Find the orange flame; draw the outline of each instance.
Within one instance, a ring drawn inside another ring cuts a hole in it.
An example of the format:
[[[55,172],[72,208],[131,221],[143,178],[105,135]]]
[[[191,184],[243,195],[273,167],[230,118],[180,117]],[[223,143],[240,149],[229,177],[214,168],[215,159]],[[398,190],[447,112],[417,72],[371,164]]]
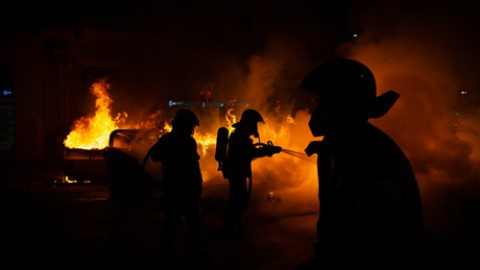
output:
[[[166,121],[163,129],[165,132],[171,132],[172,128],[172,126],[167,122]]]
[[[235,114],[233,114],[234,109],[233,107],[229,107],[227,111],[225,116],[226,120],[229,125],[230,126],[236,123],[237,122],[237,118]]]
[[[147,117],[147,120],[143,121],[139,122],[141,123],[134,124],[134,128],[137,129],[146,129],[159,128],[159,125],[160,127],[162,121],[159,119],[162,114],[162,112],[161,110],[157,110],[157,111]]]
[[[203,134],[195,132],[194,135],[194,137],[201,148],[201,151],[204,157],[205,156],[207,155],[207,152],[210,147],[214,147],[216,144],[216,135],[215,135],[208,133]]]
[[[107,92],[111,85],[106,82],[106,79],[102,79],[92,85],[91,90],[92,94],[96,97],[95,108],[96,106],[96,111],[94,115],[90,117],[82,117],[75,121],[72,129],[64,141],[64,145],[68,148],[91,149],[102,149],[108,146],[109,138],[111,132],[119,128],[117,124],[124,122],[129,115],[126,113],[118,113],[116,117],[112,119],[110,112],[110,107],[113,101],[109,96]]]
[[[96,111],[94,115],[89,117],[82,117],[76,120],[71,131],[64,141],[64,145],[69,148],[94,149],[102,149],[108,146],[110,134],[117,129],[130,126],[136,129],[147,128],[158,128],[163,123],[163,132],[170,132],[172,128],[169,122],[160,120],[161,111],[157,111],[145,120],[132,125],[127,125],[126,120],[128,114],[124,112],[112,118],[110,108],[112,101],[107,92],[111,87],[103,78],[92,85],[91,90],[96,98]],[[307,126],[308,113],[300,117],[298,115],[294,118],[289,115],[280,120],[279,115],[271,115],[265,114],[266,124],[259,126],[260,137],[266,142],[270,140],[276,144],[293,151],[302,152],[304,148],[311,139],[308,131],[302,130]],[[311,190],[315,184],[316,170],[312,164],[288,155],[277,155],[272,159],[268,158],[260,159],[252,164],[257,175],[257,183],[269,181],[258,181],[263,178],[267,179],[280,177],[282,179],[291,172],[288,168],[295,166],[302,172],[295,174],[301,179],[294,184],[281,181],[280,185]],[[202,156],[201,163],[204,180],[208,181],[220,178],[222,174],[217,171],[217,163],[213,157],[216,143],[216,135],[200,130],[195,130],[194,137],[198,144],[199,152]],[[232,107],[226,113],[225,117],[229,131],[233,130],[232,125],[237,122],[237,118]],[[269,188],[275,190],[275,180]],[[273,119],[270,122],[269,115]]]
[[[256,194],[264,194],[270,198],[275,194],[275,198],[282,198],[282,204],[284,208],[293,207],[312,208],[317,200],[316,193],[311,191],[317,189],[316,168],[314,164],[286,154],[279,154],[269,158],[261,158],[252,163],[255,178]],[[92,149],[102,149],[108,146],[111,133],[117,129],[132,127],[136,129],[149,128],[163,129],[162,133],[171,132],[172,126],[161,117],[161,112],[157,111],[144,121],[139,121],[135,124],[126,124],[127,113],[119,113],[116,117],[112,117],[110,107],[113,101],[106,92],[111,87],[104,78],[92,85],[91,90],[96,98],[96,111],[93,116],[82,117],[75,121],[71,131],[64,141],[64,145],[69,148]],[[277,113],[272,115],[264,113],[266,124],[259,125],[259,132],[263,142],[271,141],[285,149],[302,154],[304,148],[312,138],[308,129],[309,112],[300,112],[294,118],[290,115],[282,117]],[[208,127],[204,130],[200,129],[195,131],[194,136],[197,142],[199,153],[202,157],[200,161],[204,180],[213,184],[218,183],[225,183],[214,156],[216,141],[216,135],[206,131],[213,127]],[[129,147],[129,153],[144,158],[144,147],[151,147],[152,140],[147,140],[148,146],[134,140],[129,144],[139,143]],[[232,125],[237,122],[237,118],[232,107],[227,112],[225,116],[227,127],[232,132]]]

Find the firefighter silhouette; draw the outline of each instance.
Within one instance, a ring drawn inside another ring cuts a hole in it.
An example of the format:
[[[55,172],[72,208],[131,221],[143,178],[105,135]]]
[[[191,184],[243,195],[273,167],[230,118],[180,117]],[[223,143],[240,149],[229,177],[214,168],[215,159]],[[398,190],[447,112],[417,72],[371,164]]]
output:
[[[357,61],[349,59],[332,59],[317,67],[307,74],[299,86],[302,90],[315,94],[317,98],[317,105],[312,114],[309,124],[313,136],[323,136],[323,140],[311,142],[304,151],[309,155],[317,154],[317,168],[318,172],[320,209],[317,224],[317,240],[313,247],[319,256],[314,260],[317,268],[320,263],[323,269],[339,269],[367,267],[369,269],[407,269],[417,266],[422,260],[422,251],[425,237],[421,200],[415,176],[409,161],[397,144],[385,133],[370,123],[368,119],[384,116],[400,96],[392,90],[376,97],[376,80],[368,67]]]
[[[228,139],[228,148],[226,157],[222,165],[222,171],[229,184],[229,197],[222,227],[222,232],[228,234],[237,233],[245,228],[242,222],[242,217],[247,207],[251,191],[252,181],[252,170],[251,163],[255,158],[270,157],[282,150],[281,147],[272,144],[254,143],[252,136],[259,139],[258,128],[258,123],[265,123],[263,118],[258,111],[251,109],[246,109],[242,114],[239,122],[232,125],[234,128]]]
[[[174,244],[182,215],[185,219],[187,230],[187,247],[189,252],[196,252],[200,250],[202,243],[202,219],[200,206],[203,183],[199,162],[200,157],[197,151],[197,143],[193,136],[194,130],[200,123],[195,113],[191,110],[182,108],[177,111],[174,118],[171,122],[172,130],[158,139],[151,149],[151,159],[156,162],[161,162],[163,174],[164,208],[164,218],[162,236],[162,248],[167,254],[171,254],[174,250]]]

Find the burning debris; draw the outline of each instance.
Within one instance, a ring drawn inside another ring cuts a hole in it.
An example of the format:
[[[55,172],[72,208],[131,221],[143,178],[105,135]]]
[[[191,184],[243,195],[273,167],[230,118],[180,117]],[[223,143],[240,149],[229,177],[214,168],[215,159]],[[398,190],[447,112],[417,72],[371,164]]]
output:
[[[267,201],[281,202],[281,198],[277,193],[273,192],[268,192],[267,196],[266,197]]]
[[[104,162],[104,149],[91,149],[71,148],[73,149],[66,148],[64,151],[64,178],[60,181],[55,181],[55,184],[89,184],[93,181],[99,181],[106,176],[106,170]]]
[[[79,180],[81,181],[74,179],[70,179],[68,175],[62,179],[58,180],[54,180],[54,185],[67,185],[84,184],[91,184],[91,181],[89,180]]]

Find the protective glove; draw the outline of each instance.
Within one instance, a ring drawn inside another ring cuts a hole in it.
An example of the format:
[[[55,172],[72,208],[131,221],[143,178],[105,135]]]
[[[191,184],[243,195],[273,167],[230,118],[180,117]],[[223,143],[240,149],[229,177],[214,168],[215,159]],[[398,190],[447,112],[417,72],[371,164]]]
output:
[[[308,157],[314,154],[318,154],[321,150],[322,149],[323,141],[312,141],[312,143],[311,141],[305,150],[304,150]]]
[[[282,150],[283,149],[279,146],[267,145],[265,151],[266,149],[267,155],[270,157],[274,155],[272,154],[280,153]]]

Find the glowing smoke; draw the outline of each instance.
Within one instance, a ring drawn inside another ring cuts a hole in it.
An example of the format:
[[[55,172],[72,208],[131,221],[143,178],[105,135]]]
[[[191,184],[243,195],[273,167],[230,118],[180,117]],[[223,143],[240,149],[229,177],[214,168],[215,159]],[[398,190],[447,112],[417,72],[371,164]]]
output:
[[[247,61],[247,68],[243,73],[233,72],[238,76],[232,76],[238,87],[230,88],[230,93],[239,98],[241,107],[235,108],[234,112],[238,118],[247,106],[258,110],[265,119],[266,124],[259,124],[260,141],[264,143],[270,141],[283,148],[302,153],[304,149],[313,138],[307,124],[310,117],[308,110],[294,111],[295,101],[292,97],[304,70],[299,70],[298,66],[303,64],[304,58],[300,57],[301,45],[297,42],[284,42],[286,38],[279,36],[273,36],[263,51],[250,57]],[[308,212],[316,212],[318,208],[318,199],[317,195],[318,185],[315,161],[315,156],[308,161],[282,153],[270,157],[258,158],[252,162],[253,176],[252,196],[249,213],[255,212],[270,215],[296,214]],[[201,163],[203,175],[207,179],[206,186],[214,185],[223,187],[225,192],[226,181],[221,177],[221,173],[216,170],[217,166],[212,155],[203,157]],[[223,196],[226,200],[226,194],[218,195],[218,189],[214,189],[217,194],[207,192],[206,196]],[[225,81],[225,85],[232,85]],[[239,77],[244,79],[239,82]]]
[[[388,114],[371,122],[382,129],[394,139],[409,157],[417,177],[421,191],[427,225],[430,230],[442,232],[449,230],[454,234],[463,224],[456,221],[469,214],[467,204],[478,205],[479,192],[479,126],[478,107],[463,108],[459,98],[459,91],[465,88],[468,93],[467,98],[474,97],[478,88],[476,67],[469,64],[478,62],[477,43],[478,35],[473,23],[477,22],[475,15],[478,10],[463,3],[454,6],[430,5],[373,1],[370,6],[364,5],[360,16],[352,18],[354,28],[359,30],[359,37],[339,48],[339,54],[361,61],[371,68],[377,80],[378,95],[392,89],[401,94],[400,98]],[[264,48],[246,59],[241,59],[228,55],[222,55],[217,63],[219,69],[215,97],[223,101],[238,97],[242,106],[246,103],[261,112],[267,123],[259,129],[277,131],[261,133],[262,142],[270,141],[285,148],[301,152],[313,138],[307,126],[309,110],[297,111],[291,94],[308,70],[316,65],[303,42],[290,36],[276,33],[270,36]],[[295,213],[318,210],[316,167],[309,162],[281,153],[270,158],[257,159],[253,163],[253,174],[254,184],[252,198],[256,203],[251,205],[261,211],[272,210],[266,199],[269,192],[274,192],[282,199],[274,208],[279,213]],[[226,182],[216,170],[217,165],[211,152],[201,159],[202,171],[207,182],[206,196],[220,196],[225,199],[224,193],[218,195],[218,189],[210,191],[209,186],[218,186],[225,193]],[[244,107],[237,107],[234,113],[239,117]],[[275,136],[286,130],[289,135],[280,137]],[[461,7],[464,17],[455,16]],[[287,122],[288,116],[292,116],[294,124]],[[330,48],[316,48],[326,51]]]
[[[479,142],[480,142],[478,104],[462,103],[462,99],[475,99],[478,95],[478,80],[467,67],[471,67],[478,59],[478,55],[469,49],[475,44],[475,38],[470,35],[471,26],[467,23],[469,16],[462,18],[455,16],[455,10],[448,14],[437,5],[431,9],[411,11],[397,16],[380,7],[359,18],[359,27],[365,30],[360,37],[340,50],[342,54],[360,61],[369,66],[377,79],[377,90],[379,94],[392,88],[401,95],[397,103],[387,115],[372,122],[393,137],[408,156],[415,171],[421,191],[427,228],[434,233],[457,233],[465,224],[465,218],[472,213],[470,207],[478,203],[480,177]],[[377,27],[380,21],[392,15],[398,20],[390,29]]]
[[[401,94],[400,98],[388,114],[371,122],[383,130],[394,139],[409,157],[419,183],[428,230],[434,234],[457,234],[465,224],[474,226],[471,220],[464,219],[474,214],[471,208],[479,203],[479,159],[480,124],[478,106],[463,106],[459,93],[463,90],[469,92],[464,98],[478,100],[478,84],[473,65],[479,58],[474,49],[478,43],[470,35],[476,32],[467,22],[473,18],[468,15],[475,14],[474,9],[463,18],[455,16],[455,10],[447,17],[444,12],[450,7],[416,5],[417,10],[407,6],[375,3],[375,9],[363,10],[362,16],[353,18],[354,28],[361,30],[357,39],[338,48],[338,54],[358,60],[369,66],[377,79],[377,94],[393,89]],[[293,99],[280,104],[284,105],[281,115],[273,113],[271,97],[278,97],[292,91],[309,69],[320,63],[311,63],[299,41],[278,36],[271,38],[265,49],[247,60],[249,69],[239,87],[235,88],[237,95],[253,101],[252,107],[260,110],[267,120],[267,124],[278,130],[285,125],[285,115],[292,114],[297,125],[289,127],[290,135],[287,141],[276,141],[272,134],[262,136],[262,140],[270,140],[286,148],[290,147],[301,152],[312,138],[307,126],[309,115],[308,110],[298,114],[293,109]],[[311,163],[280,154],[273,157],[255,160],[253,164],[254,195],[261,199],[270,191],[276,191],[282,199],[281,206],[277,207],[276,212],[293,213],[313,210],[317,208],[316,169]]]

